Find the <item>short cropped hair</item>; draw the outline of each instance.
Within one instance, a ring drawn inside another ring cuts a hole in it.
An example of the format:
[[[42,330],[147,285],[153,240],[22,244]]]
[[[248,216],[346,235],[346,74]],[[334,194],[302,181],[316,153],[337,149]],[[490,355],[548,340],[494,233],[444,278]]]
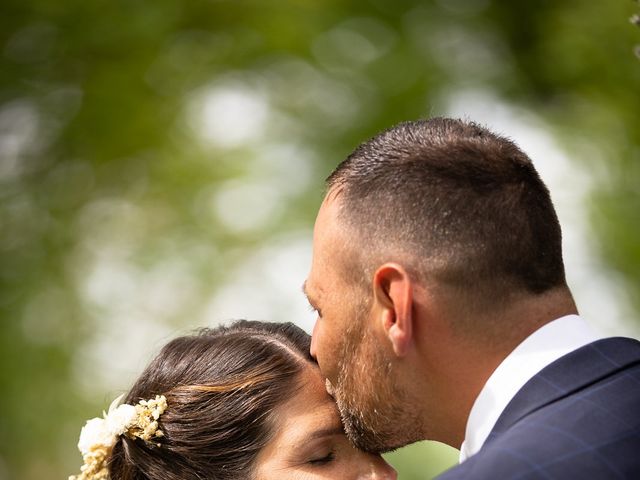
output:
[[[463,119],[437,118],[402,123],[379,134],[357,147],[327,179],[327,189],[340,197],[340,219],[355,232],[358,246],[359,269],[362,273],[361,280],[370,284],[372,271],[382,262],[406,258],[417,275],[449,286],[474,298],[476,305],[486,299],[486,305],[504,300],[511,294],[539,294],[566,284],[561,247],[561,230],[549,193],[528,156],[511,141],[475,123]]]

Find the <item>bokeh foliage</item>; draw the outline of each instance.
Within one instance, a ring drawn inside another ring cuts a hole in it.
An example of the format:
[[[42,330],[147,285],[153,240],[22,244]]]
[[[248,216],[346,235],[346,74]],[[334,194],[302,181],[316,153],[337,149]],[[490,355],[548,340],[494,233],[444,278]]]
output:
[[[81,423],[105,405],[104,392],[97,392],[85,356],[92,339],[122,330],[122,338],[136,328],[141,339],[149,325],[136,316],[153,317],[175,329],[196,322],[206,300],[245,254],[277,234],[311,227],[325,174],[361,140],[398,121],[438,114],[442,95],[463,88],[484,88],[545,118],[581,168],[595,171],[598,181],[590,208],[603,258],[624,278],[630,300],[640,310],[640,99],[640,63],[632,53],[640,32],[627,21],[636,9],[634,2],[463,0],[350,1],[164,0],[98,1],[3,0],[0,10],[0,314],[0,478],[62,478],[77,468],[76,436]],[[444,466],[454,458],[426,448],[396,454],[403,479],[430,477],[437,472],[420,465]],[[156,296],[136,299],[141,284],[164,276]],[[125,347],[114,341],[109,353],[118,358]],[[253,222],[237,218],[236,202]],[[115,264],[132,274],[127,276],[108,270]],[[224,111],[230,103],[243,106],[236,113]]]

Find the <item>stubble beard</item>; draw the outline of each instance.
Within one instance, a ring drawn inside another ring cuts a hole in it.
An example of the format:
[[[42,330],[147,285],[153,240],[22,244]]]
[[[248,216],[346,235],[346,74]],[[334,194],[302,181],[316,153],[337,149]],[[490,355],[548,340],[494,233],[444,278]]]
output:
[[[354,321],[351,328],[346,333],[341,353],[337,381],[333,387],[333,391],[347,436],[356,447],[364,451],[374,453],[385,453],[422,439],[422,426],[416,413],[420,408],[411,408],[407,396],[397,383],[392,364],[385,356],[381,347],[375,344],[375,339],[366,331],[362,333],[364,322]]]

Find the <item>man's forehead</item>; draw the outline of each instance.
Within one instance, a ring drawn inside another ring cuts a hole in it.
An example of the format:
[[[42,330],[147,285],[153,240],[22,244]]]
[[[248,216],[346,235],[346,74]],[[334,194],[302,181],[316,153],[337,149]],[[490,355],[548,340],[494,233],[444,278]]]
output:
[[[331,189],[325,197],[319,210],[314,228],[313,243],[313,250],[311,270],[307,282],[307,291],[317,298],[322,295],[322,286],[326,287],[328,292],[332,290],[330,283],[335,283],[340,277],[339,272],[343,272],[345,260],[355,253],[358,247],[356,243],[356,237],[341,215],[342,197]]]
[[[320,207],[316,220],[314,230],[314,244],[319,243],[323,244],[328,243],[331,248],[337,245],[330,245],[335,242],[343,242],[346,235],[346,231],[344,223],[340,218],[341,208],[342,207],[340,197],[333,196],[330,191],[324,199]]]

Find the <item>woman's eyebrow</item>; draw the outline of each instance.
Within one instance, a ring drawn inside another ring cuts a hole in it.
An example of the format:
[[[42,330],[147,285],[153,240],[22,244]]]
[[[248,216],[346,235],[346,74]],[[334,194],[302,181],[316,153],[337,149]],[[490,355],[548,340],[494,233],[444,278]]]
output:
[[[342,426],[331,426],[333,427],[324,428],[316,430],[312,432],[306,436],[306,440],[309,441],[320,438],[337,435],[343,435],[344,433]]]

